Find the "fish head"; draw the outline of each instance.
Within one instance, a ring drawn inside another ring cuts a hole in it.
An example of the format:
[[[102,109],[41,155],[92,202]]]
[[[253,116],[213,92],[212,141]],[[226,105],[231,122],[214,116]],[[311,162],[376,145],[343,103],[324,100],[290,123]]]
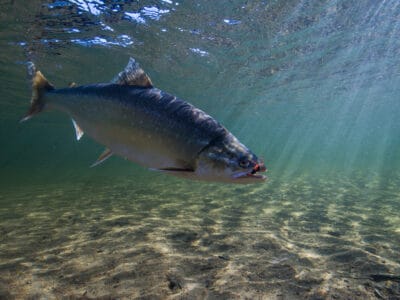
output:
[[[204,180],[246,184],[247,183],[256,183],[263,182],[268,178],[264,175],[258,173],[263,172],[267,170],[262,160],[261,160],[245,146],[235,137],[231,134],[227,134],[227,135],[209,144],[206,148],[201,151],[197,161],[197,167],[195,171],[198,178]]]

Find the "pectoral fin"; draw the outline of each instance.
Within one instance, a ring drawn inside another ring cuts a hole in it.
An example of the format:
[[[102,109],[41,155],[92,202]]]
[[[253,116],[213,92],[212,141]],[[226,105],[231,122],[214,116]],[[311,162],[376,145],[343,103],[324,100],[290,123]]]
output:
[[[90,167],[94,167],[100,164],[106,160],[113,155],[112,151],[110,149],[106,148],[104,151],[98,158]]]
[[[82,137],[84,134],[84,132],[79,126],[73,118],[72,121],[75,131],[76,135],[76,139],[79,141]]]

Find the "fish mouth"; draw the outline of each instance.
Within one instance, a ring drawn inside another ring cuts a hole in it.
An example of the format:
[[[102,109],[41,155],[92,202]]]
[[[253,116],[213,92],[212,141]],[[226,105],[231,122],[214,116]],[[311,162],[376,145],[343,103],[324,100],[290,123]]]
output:
[[[248,178],[253,178],[257,179],[266,180],[267,178],[267,176],[261,174],[257,174],[247,173],[246,176]]]
[[[261,174],[255,173],[254,174],[251,170],[250,172],[243,172],[237,173],[232,176],[233,179],[238,180],[246,180],[244,179],[250,180],[248,179],[252,180],[253,179],[259,181],[265,181],[267,178],[267,176]]]
[[[259,174],[259,172],[266,172],[267,170],[264,164],[256,164],[253,168],[247,171],[237,173],[233,175],[233,178],[236,179],[253,179],[259,181],[265,181],[267,178],[268,177],[262,174]]]

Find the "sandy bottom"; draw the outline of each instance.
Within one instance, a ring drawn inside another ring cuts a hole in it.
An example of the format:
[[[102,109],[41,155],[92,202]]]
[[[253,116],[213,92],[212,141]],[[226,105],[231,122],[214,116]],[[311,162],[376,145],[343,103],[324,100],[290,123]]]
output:
[[[202,184],[160,177],[148,182],[133,182],[129,180],[93,180],[72,184],[36,186],[3,189],[0,194],[0,299],[42,298],[119,299],[400,299],[400,180],[384,181],[370,180],[366,183],[354,176],[350,179],[298,179],[286,182],[270,182],[264,185],[248,186]]]

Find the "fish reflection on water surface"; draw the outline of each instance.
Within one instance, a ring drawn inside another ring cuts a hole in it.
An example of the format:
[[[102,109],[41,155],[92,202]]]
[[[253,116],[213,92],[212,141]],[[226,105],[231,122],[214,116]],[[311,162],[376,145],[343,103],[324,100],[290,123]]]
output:
[[[264,182],[267,177],[258,173],[266,171],[264,163],[221,124],[203,111],[176,97],[153,87],[151,80],[132,57],[125,68],[109,83],[94,84],[81,86],[72,85],[68,88],[56,89],[47,80],[40,71],[37,71],[33,63],[29,63],[28,69],[32,79],[32,92],[31,107],[22,121],[26,121],[43,110],[58,110],[66,113],[72,118],[78,141],[85,133],[107,148],[93,165],[99,164],[114,154],[124,157],[143,166],[175,176],[199,180],[236,183],[247,183]]]

